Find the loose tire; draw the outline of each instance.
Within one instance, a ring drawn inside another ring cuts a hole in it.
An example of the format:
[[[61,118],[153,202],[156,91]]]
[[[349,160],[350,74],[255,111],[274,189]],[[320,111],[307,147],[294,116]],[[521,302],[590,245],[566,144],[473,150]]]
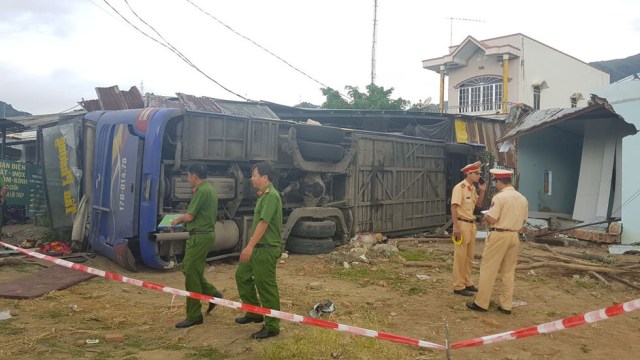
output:
[[[336,228],[336,223],[330,220],[316,221],[298,220],[291,230],[291,234],[302,237],[311,238],[322,238],[331,237],[335,234]]]
[[[332,144],[339,144],[344,141],[345,136],[343,130],[338,128],[328,127],[324,126],[312,125],[299,124],[295,126],[297,139]]]
[[[330,253],[334,250],[335,246],[334,241],[330,238],[312,238],[314,239],[300,237],[296,236],[289,236],[286,243],[286,249],[292,253],[305,254],[315,255],[316,254],[325,254]]]
[[[319,161],[336,163],[343,159],[344,155],[344,148],[339,145],[302,141],[298,141],[298,147],[303,158],[308,161]]]

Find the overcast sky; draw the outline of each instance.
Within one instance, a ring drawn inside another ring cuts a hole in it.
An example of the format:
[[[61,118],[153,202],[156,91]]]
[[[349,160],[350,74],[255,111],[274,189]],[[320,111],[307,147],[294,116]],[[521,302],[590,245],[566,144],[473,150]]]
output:
[[[202,71],[230,90],[246,98],[294,105],[303,101],[319,104],[323,102],[320,83],[342,91],[347,84],[363,88],[370,83],[374,0],[238,0],[230,1],[190,0],[236,31],[276,54],[314,79],[310,79],[201,12],[187,0],[127,0],[132,9]],[[125,22],[102,0],[0,0],[0,99],[20,110],[36,114],[56,113],[74,106],[82,99],[96,99],[95,88],[116,85],[125,91],[134,86],[159,95],[173,95],[177,92],[234,100],[241,100],[208,79],[167,49],[147,38]],[[422,68],[421,60],[446,55],[452,38],[454,45],[470,35],[480,40],[519,32],[586,62],[621,58],[640,53],[640,0],[610,0],[605,2],[533,1],[522,2],[486,1],[378,0],[376,85],[395,88],[393,95],[414,102],[430,97],[437,103],[439,91],[437,74]],[[153,31],[137,19],[123,0],[108,0],[119,12],[142,30],[161,41]],[[483,21],[449,20],[450,17]]]

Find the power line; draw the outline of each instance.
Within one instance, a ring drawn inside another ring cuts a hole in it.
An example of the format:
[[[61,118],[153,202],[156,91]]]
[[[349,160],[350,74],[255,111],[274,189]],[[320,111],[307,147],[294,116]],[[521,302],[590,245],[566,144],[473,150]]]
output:
[[[81,106],[80,104],[77,104],[67,109],[57,112],[56,114],[60,114],[65,113],[71,110]]]
[[[290,63],[281,57],[272,52],[248,37],[240,33],[211,14],[200,7],[190,0],[186,0],[186,1],[205,14],[237,35],[243,38],[261,49],[281,61],[288,66],[311,80],[317,83],[325,88],[331,88],[331,87],[321,82]],[[350,97],[339,92],[337,93],[346,99],[350,99]]]
[[[156,39],[137,27],[132,23],[110,4],[107,0],[103,0],[110,8],[128,24],[136,30],[146,37],[168,49],[180,58],[190,66],[220,87],[230,93],[234,95],[247,101],[251,101],[249,99],[231,90],[220,83],[207,74],[194,64],[185,56],[180,52],[161,36],[160,36],[167,44],[161,42]],[[143,21],[146,25],[153,29],[150,25]],[[142,21],[133,10],[131,11]],[[155,32],[160,35],[157,31]],[[132,8],[129,6],[130,10]]]

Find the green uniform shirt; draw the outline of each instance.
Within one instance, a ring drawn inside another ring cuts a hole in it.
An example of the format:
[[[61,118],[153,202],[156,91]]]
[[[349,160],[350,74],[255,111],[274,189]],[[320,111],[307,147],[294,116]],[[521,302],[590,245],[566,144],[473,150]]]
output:
[[[282,201],[280,195],[271,183],[261,191],[255,208],[251,232],[253,234],[260,220],[263,220],[267,222],[268,226],[263,236],[258,244],[275,246],[280,247],[281,243],[282,209]]]
[[[210,183],[206,182],[201,182],[196,188],[188,207],[187,212],[193,216],[193,220],[186,225],[188,231],[207,232],[214,232],[217,214],[218,202],[216,191]]]

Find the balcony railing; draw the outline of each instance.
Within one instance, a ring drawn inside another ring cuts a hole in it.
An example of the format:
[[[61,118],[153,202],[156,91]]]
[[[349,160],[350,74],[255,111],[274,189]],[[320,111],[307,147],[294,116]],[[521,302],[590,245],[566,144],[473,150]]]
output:
[[[502,103],[486,103],[470,104],[459,106],[446,106],[444,112],[444,113],[455,114],[466,114],[481,115],[498,114],[509,113],[510,109],[516,104],[508,101],[506,104],[506,112],[502,112]]]

